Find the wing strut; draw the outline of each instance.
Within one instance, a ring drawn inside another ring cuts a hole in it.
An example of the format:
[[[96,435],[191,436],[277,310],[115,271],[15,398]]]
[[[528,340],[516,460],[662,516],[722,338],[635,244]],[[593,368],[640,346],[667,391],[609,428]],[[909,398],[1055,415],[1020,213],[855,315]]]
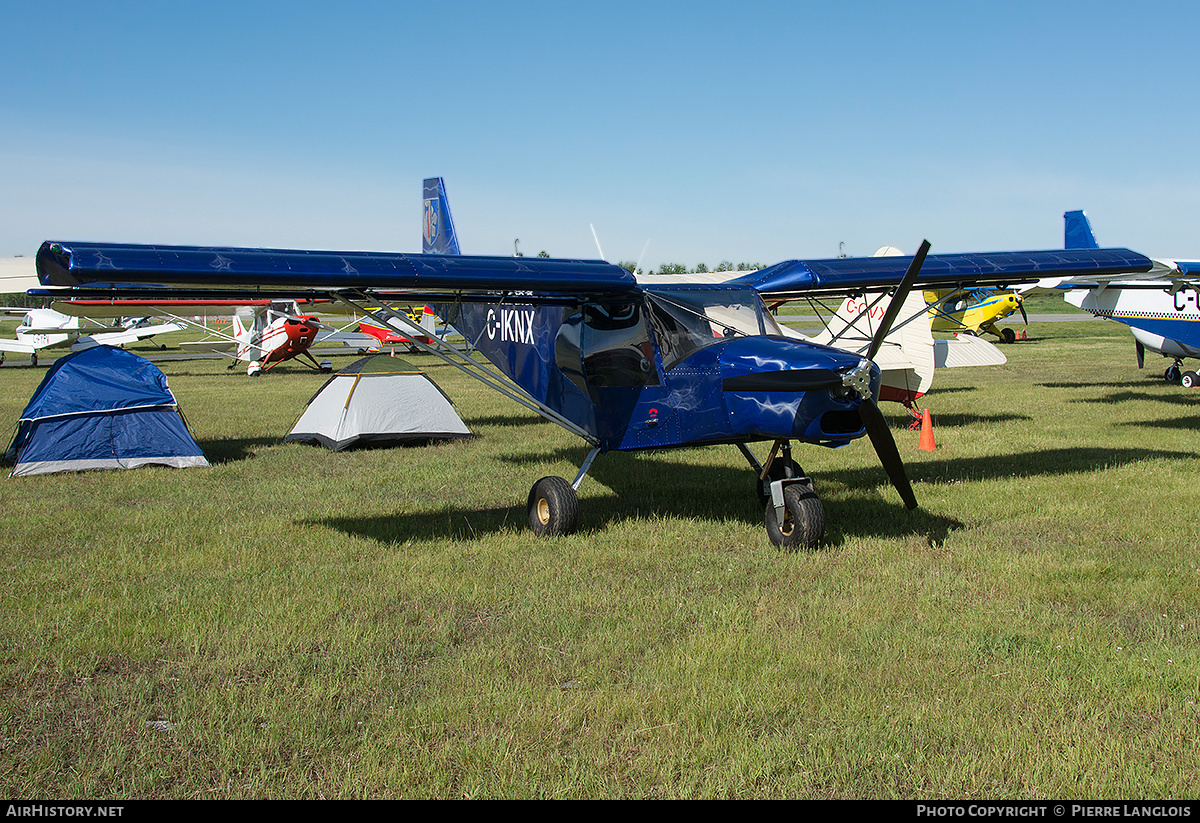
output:
[[[599,445],[599,439],[565,417],[534,398],[517,385],[500,377],[482,364],[437,335],[421,327],[405,314],[393,310],[369,293],[353,292],[357,299],[374,307],[375,311],[369,313],[397,331],[406,335],[414,345],[515,401],[521,405],[582,438],[594,447]],[[332,292],[331,297],[359,311],[364,308],[342,292]],[[446,352],[453,352],[470,366],[464,365]],[[425,344],[421,337],[429,337],[434,340],[434,345]]]

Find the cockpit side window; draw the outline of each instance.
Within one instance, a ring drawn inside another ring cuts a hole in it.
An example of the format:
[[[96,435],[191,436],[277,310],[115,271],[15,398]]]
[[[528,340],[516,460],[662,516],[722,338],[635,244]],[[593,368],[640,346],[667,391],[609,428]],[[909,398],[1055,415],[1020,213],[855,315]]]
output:
[[[648,294],[651,321],[662,358],[664,369],[668,370],[699,349],[733,337],[767,334],[782,335],[779,326],[764,310],[757,293],[697,291],[669,291]]]
[[[654,363],[653,351],[640,302],[587,304],[564,320],[556,339],[556,360],[561,370],[582,389],[609,387],[637,387],[658,385],[658,373]]]

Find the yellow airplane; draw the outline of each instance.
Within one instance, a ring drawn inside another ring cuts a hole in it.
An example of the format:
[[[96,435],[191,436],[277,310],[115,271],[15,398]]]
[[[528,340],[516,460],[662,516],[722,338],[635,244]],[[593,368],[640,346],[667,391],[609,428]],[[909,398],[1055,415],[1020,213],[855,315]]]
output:
[[[1024,309],[1022,296],[1016,293],[982,289],[924,291],[925,300],[929,307],[932,331],[967,333],[977,335],[984,332],[997,336],[1001,342],[1012,343],[1018,339],[1018,335],[1010,328],[997,329],[996,323],[1019,310],[1027,326],[1028,318]]]

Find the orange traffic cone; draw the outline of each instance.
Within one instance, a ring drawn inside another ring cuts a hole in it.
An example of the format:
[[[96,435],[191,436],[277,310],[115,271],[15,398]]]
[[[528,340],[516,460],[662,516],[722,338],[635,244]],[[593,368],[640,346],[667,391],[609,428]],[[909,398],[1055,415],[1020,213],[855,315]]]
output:
[[[919,443],[920,450],[928,451],[932,451],[936,449],[932,427],[931,418],[929,410],[925,409],[923,413]]]

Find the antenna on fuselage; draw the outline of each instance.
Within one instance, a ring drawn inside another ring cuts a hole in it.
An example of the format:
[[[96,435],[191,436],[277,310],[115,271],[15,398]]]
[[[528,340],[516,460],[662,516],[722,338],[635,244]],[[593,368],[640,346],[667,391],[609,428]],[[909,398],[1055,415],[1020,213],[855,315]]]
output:
[[[589,228],[590,228],[600,256],[600,259],[606,260],[606,258],[601,247],[598,237],[593,224],[589,224]]]

